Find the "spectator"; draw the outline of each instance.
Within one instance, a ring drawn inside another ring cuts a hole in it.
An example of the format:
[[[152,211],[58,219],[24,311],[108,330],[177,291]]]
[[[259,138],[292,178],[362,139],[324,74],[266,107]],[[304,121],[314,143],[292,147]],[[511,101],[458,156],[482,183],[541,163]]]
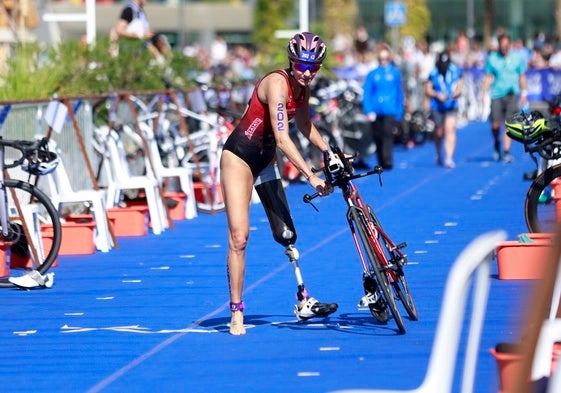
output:
[[[459,30],[455,42],[456,53],[457,59],[453,61],[457,66],[461,67],[465,67],[467,63],[467,58],[470,48],[470,42],[468,36],[464,30]]]
[[[423,84],[421,91],[423,91],[422,98],[421,110],[428,113],[430,109],[430,103],[425,94],[424,93],[425,88],[425,84],[431,72],[435,65],[435,58],[434,54],[429,51],[429,44],[425,41],[421,41],[418,46],[419,47],[417,65],[417,78],[419,82]]]
[[[455,164],[453,158],[456,146],[456,131],[458,108],[458,99],[462,92],[463,85],[462,72],[460,68],[455,64],[451,62],[448,51],[439,53],[435,67],[430,73],[426,87],[426,93],[431,101],[431,116],[435,126],[435,132],[434,139],[436,151],[436,157],[437,165],[449,168],[454,168]],[[444,162],[442,159],[442,150],[443,140],[445,157]]]
[[[498,51],[489,54],[485,67],[485,74],[482,89],[482,101],[484,103],[490,88],[491,108],[490,115],[492,135],[494,142],[494,160],[511,163],[514,159],[510,153],[511,139],[503,132],[504,151],[501,151],[501,137],[500,132],[503,127],[504,122],[521,108],[527,104],[527,84],[525,72],[527,68],[526,64],[520,56],[511,50],[511,38],[507,35],[502,35],[498,41]]]
[[[210,55],[211,65],[214,66],[223,65],[228,57],[228,46],[223,36],[221,35],[217,35],[213,41],[210,46]]]
[[[467,64],[468,67],[474,67],[482,70],[485,65],[487,56],[486,52],[483,49],[480,41],[474,40],[472,44],[471,49],[468,55]]]
[[[356,54],[357,61],[362,63],[366,62],[369,51],[369,36],[368,32],[364,26],[359,26],[355,32],[354,43],[354,47]]]
[[[139,39],[144,41],[147,48],[154,56],[158,61],[163,62],[165,58],[171,53],[169,44],[165,35],[161,34],[157,34],[150,28],[147,16],[143,8],[147,4],[148,0],[129,0],[122,10],[119,18],[111,34],[114,37],[122,37],[128,39]]]
[[[560,70],[561,68],[561,44],[558,43],[555,47],[554,51],[549,60],[549,65],[552,69],[556,70]]]
[[[376,151],[379,165],[387,170],[393,168],[393,156],[394,132],[397,122],[401,121],[404,113],[404,93],[400,71],[393,63],[390,50],[387,46],[383,45],[378,51],[378,66],[367,75],[364,85],[363,110],[371,124],[372,134],[377,147]]]
[[[541,47],[535,47],[532,49],[530,57],[527,63],[528,64],[528,68],[535,69],[544,69],[548,67],[548,62],[544,55],[543,51],[543,47],[539,46]]]
[[[529,59],[530,61],[531,52],[526,46],[523,39],[521,38],[517,38],[513,43],[513,51],[519,54],[519,55],[528,65]]]

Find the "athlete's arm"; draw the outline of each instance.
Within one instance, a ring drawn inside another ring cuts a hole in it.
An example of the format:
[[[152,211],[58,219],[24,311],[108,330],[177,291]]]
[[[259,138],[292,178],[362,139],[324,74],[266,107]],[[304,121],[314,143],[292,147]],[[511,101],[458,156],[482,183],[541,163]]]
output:
[[[309,89],[307,89],[305,94],[306,94],[303,104],[298,108],[295,118],[295,122],[298,129],[307,139],[321,151],[323,152],[329,149],[328,145],[321,136],[321,135],[315,126],[311,121],[309,102]]]
[[[258,90],[258,94],[263,103],[268,105],[272,128],[277,146],[288,159],[306,178],[315,189],[322,195],[330,193],[326,189],[324,181],[314,175],[314,174],[296,147],[289,134],[289,126],[286,105],[288,97],[288,87],[285,78],[281,75],[274,73],[265,78],[260,84]]]
[[[285,78],[281,75],[274,73],[266,77],[260,85],[258,93],[261,100],[268,105],[270,118],[273,131],[277,146],[304,176],[308,177],[313,174],[290,137],[289,130],[288,116],[286,106],[288,94],[288,87],[286,83]]]

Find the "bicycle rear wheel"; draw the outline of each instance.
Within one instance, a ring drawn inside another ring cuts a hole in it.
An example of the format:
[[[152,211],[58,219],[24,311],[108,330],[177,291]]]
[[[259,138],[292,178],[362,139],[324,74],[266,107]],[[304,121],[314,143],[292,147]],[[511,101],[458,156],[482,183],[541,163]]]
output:
[[[382,249],[386,256],[387,261],[391,263],[392,267],[391,272],[387,273],[393,275],[392,286],[395,293],[402,303],[410,318],[415,321],[418,320],[418,313],[406,279],[403,267],[407,261],[406,257],[397,246],[396,248],[391,247],[387,240],[381,235],[380,231],[378,231],[378,242],[382,245]],[[378,229],[383,230],[381,225],[372,208],[368,204],[367,206],[368,211],[371,220]]]
[[[529,231],[534,233],[543,232],[552,232],[554,227],[561,219],[561,210],[558,214],[556,206],[561,201],[557,202],[561,197],[560,186],[555,183],[561,182],[561,165],[556,165],[545,170],[533,181],[527,193],[524,209],[526,222]]]
[[[7,244],[7,259],[11,265],[25,269],[33,269],[45,274],[57,258],[62,238],[62,230],[58,213],[47,195],[31,184],[16,179],[8,179],[4,181],[9,213],[8,227],[8,235],[4,236],[0,233],[0,242]],[[14,285],[6,279],[0,279],[0,287],[10,287]],[[41,236],[42,232],[46,236]],[[24,222],[27,229],[24,228]]]
[[[359,208],[354,207],[350,209],[348,218],[351,224],[355,227],[359,234],[359,238],[368,260],[370,270],[369,275],[376,279],[377,283],[381,289],[387,305],[389,308],[400,333],[405,335],[406,329],[403,319],[398,309],[386,267],[387,261],[380,261],[379,257],[385,258],[385,255],[378,256],[374,248],[374,244],[378,242],[378,239],[372,236],[370,228],[374,227],[369,225],[370,217],[365,216]]]

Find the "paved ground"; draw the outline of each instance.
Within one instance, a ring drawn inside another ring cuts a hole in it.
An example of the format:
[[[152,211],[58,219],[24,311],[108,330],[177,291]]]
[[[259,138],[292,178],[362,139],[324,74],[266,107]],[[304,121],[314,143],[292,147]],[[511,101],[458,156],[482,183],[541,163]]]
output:
[[[361,179],[358,183],[365,199],[375,208],[387,231],[399,242],[406,241],[410,264],[405,270],[419,310],[419,322],[405,318],[408,332],[398,336],[394,324],[377,325],[368,312],[356,309],[361,294],[361,271],[346,224],[344,205],[338,193],[320,201],[317,212],[300,201],[303,194],[312,190],[306,185],[292,185],[287,189],[299,235],[298,244],[305,281],[314,297],[339,303],[339,311],[328,319],[299,325],[293,313],[296,285],[282,248],[273,241],[261,206],[255,205],[251,208],[252,230],[248,253],[245,298],[248,335],[234,338],[227,333],[229,318],[225,267],[226,229],[225,214],[202,215],[192,220],[176,222],[176,228],[162,234],[119,239],[119,248],[103,255],[61,256],[53,289],[30,291],[4,289],[0,310],[3,319],[0,331],[3,349],[0,359],[1,390],[13,392],[273,392],[325,392],[348,388],[412,388],[419,385],[426,371],[444,285],[451,263],[471,239],[488,230],[505,229],[511,240],[526,230],[521,208],[529,183],[522,180],[522,173],[533,169],[531,159],[524,154],[520,145],[513,145],[514,164],[493,163],[491,139],[487,123],[474,123],[458,131],[457,168],[450,170],[434,166],[434,148],[430,143],[410,150],[395,148],[395,169],[384,174],[381,189],[376,178]],[[476,379],[476,392],[497,392],[498,382],[496,364],[487,351],[497,343],[518,340],[517,325],[533,282],[524,280],[514,281],[499,280],[494,263],[490,301],[483,333]]]

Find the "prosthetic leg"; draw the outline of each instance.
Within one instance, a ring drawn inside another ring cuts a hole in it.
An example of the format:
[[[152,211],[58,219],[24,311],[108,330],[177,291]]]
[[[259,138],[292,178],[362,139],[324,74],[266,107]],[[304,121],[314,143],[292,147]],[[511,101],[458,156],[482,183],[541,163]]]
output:
[[[285,253],[288,257],[294,271],[298,287],[296,296],[300,304],[296,306],[295,314],[300,321],[306,320],[315,317],[324,317],[336,311],[339,306],[335,303],[321,303],[310,296],[305,286],[299,264],[299,253],[294,244],[297,238],[296,232],[287,202],[286,195],[278,174],[278,169],[274,166],[264,170],[267,171],[276,171],[267,178],[265,174],[261,174],[258,178],[255,184],[255,188],[260,198],[268,218],[273,236],[276,242],[282,245],[286,248]]]

